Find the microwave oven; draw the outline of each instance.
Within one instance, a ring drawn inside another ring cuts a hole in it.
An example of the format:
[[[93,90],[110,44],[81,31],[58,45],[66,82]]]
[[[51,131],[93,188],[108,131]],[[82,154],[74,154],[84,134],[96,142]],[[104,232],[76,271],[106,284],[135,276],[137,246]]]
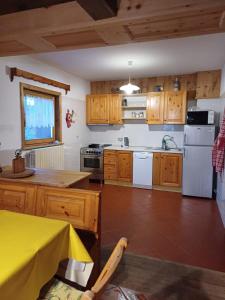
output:
[[[187,124],[192,125],[213,125],[215,122],[215,112],[211,110],[203,110],[201,111],[188,111],[187,114]]]

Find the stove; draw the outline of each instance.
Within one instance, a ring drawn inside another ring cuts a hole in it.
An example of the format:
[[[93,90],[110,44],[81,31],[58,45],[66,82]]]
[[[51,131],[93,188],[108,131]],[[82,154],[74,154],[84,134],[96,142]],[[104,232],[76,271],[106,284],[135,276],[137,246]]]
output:
[[[111,144],[91,144],[86,147],[81,148],[80,153],[83,154],[94,154],[99,155],[103,154],[104,148],[109,147],[107,146],[111,146]]]
[[[103,156],[104,148],[105,148],[112,145],[110,144],[91,144],[87,146],[89,147],[84,147],[80,149],[80,170],[82,171],[91,172],[92,174],[89,179],[93,179],[103,181],[104,179],[103,160]]]

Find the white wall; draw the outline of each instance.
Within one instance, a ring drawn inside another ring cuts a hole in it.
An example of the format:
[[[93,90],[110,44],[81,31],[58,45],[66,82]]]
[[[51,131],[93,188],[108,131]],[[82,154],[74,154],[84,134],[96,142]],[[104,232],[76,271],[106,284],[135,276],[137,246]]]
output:
[[[218,126],[219,124],[219,120],[221,120],[225,106],[225,99],[221,98],[216,98],[218,99],[201,99],[197,100],[197,106],[202,109],[208,109],[213,110],[218,113]]]
[[[220,96],[224,98],[225,98],[225,63],[224,66],[222,68],[221,81],[221,85]]]
[[[125,124],[121,126],[89,126],[90,134],[90,141],[94,143],[110,143],[114,145],[121,145],[117,138],[128,136],[131,146],[161,146],[163,136],[166,134],[173,136],[175,141],[180,148],[183,144],[183,126],[179,126],[165,125],[164,126],[154,125],[149,126],[149,125],[137,123],[130,124]]]
[[[22,82],[61,92],[62,94],[62,106],[63,130],[62,134],[65,147],[65,168],[79,170],[79,153],[80,147],[88,143],[88,136],[89,132],[85,124],[85,97],[90,91],[90,83],[87,81],[60,70],[54,67],[41,62],[29,56],[20,56],[18,57],[14,57],[0,58],[0,141],[1,143],[0,150],[4,150],[3,154],[0,153],[0,164],[5,164],[12,158],[11,156],[14,150],[21,147],[20,107],[19,86],[19,82]],[[71,85],[71,90],[66,96],[64,90],[22,78],[15,77],[13,82],[10,82],[8,71],[8,67],[16,67]],[[65,122],[65,113],[68,108],[75,111],[76,115],[76,123],[72,125],[72,127],[68,129]],[[10,153],[10,157],[7,159],[6,153]]]

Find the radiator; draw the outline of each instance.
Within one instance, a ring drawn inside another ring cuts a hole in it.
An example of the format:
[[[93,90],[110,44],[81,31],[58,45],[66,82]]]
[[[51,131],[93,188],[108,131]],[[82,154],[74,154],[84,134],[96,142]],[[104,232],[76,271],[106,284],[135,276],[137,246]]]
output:
[[[33,168],[39,168],[56,169],[60,170],[64,169],[64,149],[63,145],[59,145],[61,146],[56,146],[43,148],[32,150],[29,152],[25,154],[25,157],[26,167]]]

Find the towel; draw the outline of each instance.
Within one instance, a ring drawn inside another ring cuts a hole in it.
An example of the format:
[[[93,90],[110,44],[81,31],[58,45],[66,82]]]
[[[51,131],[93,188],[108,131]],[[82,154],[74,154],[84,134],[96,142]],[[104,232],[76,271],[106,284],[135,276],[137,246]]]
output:
[[[212,162],[214,168],[215,166],[215,171],[218,173],[222,174],[222,173],[224,169],[225,148],[225,110],[224,113],[223,120],[222,120],[219,133],[215,141],[212,152]]]

